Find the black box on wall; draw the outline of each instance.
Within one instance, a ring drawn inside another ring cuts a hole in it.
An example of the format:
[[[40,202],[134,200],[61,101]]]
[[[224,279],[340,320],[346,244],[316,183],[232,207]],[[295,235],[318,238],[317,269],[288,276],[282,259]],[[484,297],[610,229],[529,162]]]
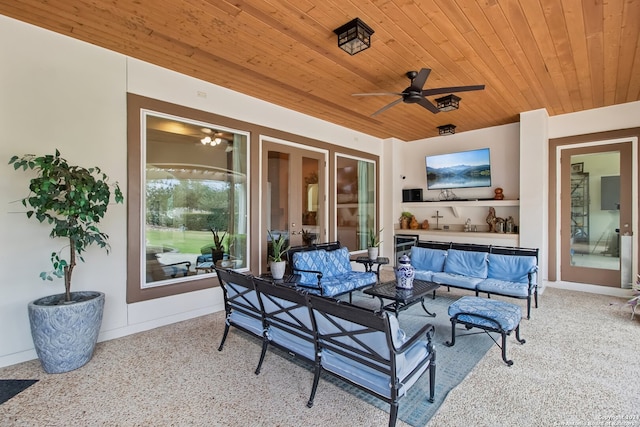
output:
[[[403,189],[403,202],[421,202],[423,201],[422,196],[422,189],[418,188],[419,189]]]

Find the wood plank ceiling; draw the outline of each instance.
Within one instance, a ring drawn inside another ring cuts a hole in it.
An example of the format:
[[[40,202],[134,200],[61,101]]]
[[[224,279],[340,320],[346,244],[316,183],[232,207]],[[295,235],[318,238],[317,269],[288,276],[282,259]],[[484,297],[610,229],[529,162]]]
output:
[[[550,116],[640,100],[640,0],[377,0],[362,2],[355,0],[74,0],[0,0],[0,14],[42,27],[337,124],[383,138],[394,137],[408,141],[437,135],[437,126],[453,122],[459,132],[519,121],[519,112],[546,108]],[[459,93],[462,100],[460,110],[434,114],[415,104],[399,104],[372,118],[371,114],[397,98],[386,96],[351,97],[351,93],[378,92],[400,92],[410,84],[404,73],[422,68],[433,69],[424,88],[485,84],[485,91]],[[352,56],[339,49],[333,30],[357,16],[375,30],[371,48]]]

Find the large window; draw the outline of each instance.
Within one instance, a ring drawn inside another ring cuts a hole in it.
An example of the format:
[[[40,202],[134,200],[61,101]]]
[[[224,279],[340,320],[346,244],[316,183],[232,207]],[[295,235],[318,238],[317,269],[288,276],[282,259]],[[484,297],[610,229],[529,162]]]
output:
[[[250,261],[247,237],[249,229],[249,191],[248,174],[250,134],[242,123],[209,113],[128,93],[127,209],[128,213],[127,272],[127,302],[131,303],[210,288],[218,285],[213,266],[248,269]]]
[[[188,279],[192,276],[211,273],[214,265],[238,268],[246,267],[247,255],[246,237],[247,233],[247,135],[236,131],[219,127],[214,124],[198,122],[145,110],[142,115],[146,143],[144,161],[144,213],[141,239],[144,243],[145,261],[143,287],[158,286]]]
[[[336,158],[336,202],[337,238],[344,245],[348,247],[350,251],[367,250],[369,233],[375,233],[377,229],[376,218],[376,188],[375,161],[339,155]]]

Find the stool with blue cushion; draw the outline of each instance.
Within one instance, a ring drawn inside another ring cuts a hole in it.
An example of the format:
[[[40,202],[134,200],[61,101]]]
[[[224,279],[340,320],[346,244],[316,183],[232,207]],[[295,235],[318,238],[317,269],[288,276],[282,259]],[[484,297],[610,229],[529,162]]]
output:
[[[522,315],[520,307],[511,303],[478,297],[470,296],[464,296],[449,306],[448,313],[451,318],[452,330],[452,334],[451,341],[446,342],[446,346],[453,346],[455,343],[457,323],[464,325],[469,329],[474,327],[481,329],[486,333],[491,332],[496,332],[501,334],[502,338],[502,343],[501,347],[494,339],[494,341],[502,350],[502,356],[503,360],[507,365],[511,366],[514,361],[506,359],[506,336],[515,330],[515,335],[516,339],[519,343],[524,344],[526,340],[520,338],[519,330],[519,326]]]

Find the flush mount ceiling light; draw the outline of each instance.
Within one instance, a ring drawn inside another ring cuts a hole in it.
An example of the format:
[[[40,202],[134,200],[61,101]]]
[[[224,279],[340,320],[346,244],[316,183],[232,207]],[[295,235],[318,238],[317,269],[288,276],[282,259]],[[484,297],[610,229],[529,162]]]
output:
[[[439,111],[444,112],[455,110],[459,108],[459,102],[461,98],[455,95],[451,94],[450,95],[436,99],[436,104]]]
[[[439,134],[440,135],[448,135],[455,134],[455,130],[456,126],[452,124],[445,124],[447,125],[438,126]]]
[[[357,17],[351,21],[336,29],[334,31],[338,36],[338,46],[351,55],[353,55],[370,47],[371,43],[371,35],[375,32]]]

